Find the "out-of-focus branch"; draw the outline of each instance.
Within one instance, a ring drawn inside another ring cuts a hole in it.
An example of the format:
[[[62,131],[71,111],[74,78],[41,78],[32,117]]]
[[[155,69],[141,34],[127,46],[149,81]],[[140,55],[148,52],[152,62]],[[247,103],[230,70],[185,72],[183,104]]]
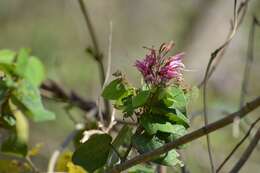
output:
[[[45,81],[41,86],[41,89],[46,92],[46,91],[50,93],[51,93],[52,97],[53,97],[58,100],[65,102],[67,102],[72,105],[78,107],[84,111],[88,112],[89,111],[93,109],[96,109],[97,107],[95,102],[86,100],[79,95],[75,92],[74,91],[66,92],[64,88],[55,82],[51,80],[47,80],[49,81]],[[46,96],[43,92],[43,96],[45,96],[46,98]]]
[[[245,97],[248,91],[249,80],[251,69],[252,64],[254,59],[254,42],[255,30],[256,26],[260,26],[260,23],[254,15],[253,18],[252,23],[249,35],[248,43],[247,54],[246,63],[244,71],[242,83],[240,97],[240,107],[242,107],[243,106],[245,101]]]
[[[235,173],[239,172],[239,171],[243,166],[249,158],[253,151],[257,145],[260,139],[260,128],[259,128],[256,133],[254,137],[244,152],[241,157],[235,165],[230,172],[231,173]]]
[[[9,154],[1,152],[0,155],[0,160],[15,160],[20,162],[21,163],[25,163],[29,165],[32,170],[33,173],[40,173],[40,171],[38,169],[31,160],[30,157],[26,156],[27,157],[21,157],[17,155],[11,154]]]
[[[89,52],[97,62],[99,67],[100,72],[101,86],[103,87],[105,80],[106,75],[103,61],[103,57],[102,53],[101,53],[97,42],[97,38],[94,31],[93,26],[90,19],[86,8],[83,0],[78,0],[79,5],[82,13],[84,17],[86,24],[87,27],[89,31],[91,39],[93,43],[93,52],[91,48],[90,48],[87,49],[88,54]],[[108,122],[109,125],[111,110],[110,106],[109,101],[104,99],[105,113],[105,118]]]
[[[256,119],[254,123],[252,123],[249,129],[245,135],[239,142],[232,150],[230,153],[220,165],[217,169],[216,172],[218,173],[225,164],[231,157],[235,152],[243,143],[248,137],[250,134],[255,125],[260,121],[260,117],[257,119]]]
[[[254,58],[254,51],[255,39],[254,41],[255,34],[255,30],[257,26],[260,26],[260,22],[258,20],[255,16],[253,16],[252,21],[251,27],[250,29],[248,42],[247,55],[246,62],[241,85],[240,100],[239,106],[240,108],[244,105],[245,99],[246,96],[248,92],[248,88],[251,70],[251,68]],[[245,118],[243,123],[241,123],[241,130],[245,133],[246,133],[245,128],[249,125],[251,124],[251,120],[249,118]],[[239,132],[239,125],[240,120],[239,119],[235,120],[239,123],[234,123],[234,129]]]
[[[231,29],[224,43],[217,49],[211,54],[211,59],[213,59],[211,63],[209,60],[208,67],[210,63],[210,67],[211,66],[208,73],[207,80],[210,78],[215,71],[220,62],[223,57],[228,46],[230,42],[233,38],[237,32],[240,26],[243,22],[245,14],[246,14],[249,1],[250,0],[246,0],[242,2],[241,2],[237,10],[237,14],[235,15],[234,13],[234,18],[232,22],[231,23]],[[206,78],[204,77],[200,84],[197,86],[200,88],[203,86],[206,81]],[[237,22],[234,21],[236,18]],[[236,25],[234,24],[237,23]]]
[[[165,144],[165,145],[154,150],[137,156],[132,159],[120,164],[116,165],[112,168],[105,171],[107,173],[117,173],[127,169],[135,165],[152,160],[157,157],[181,145],[185,144],[208,134],[226,126],[232,123],[235,117],[239,117],[241,118],[247,115],[247,114],[255,109],[260,106],[260,96],[254,100],[245,105],[243,108],[238,111],[226,116],[226,117],[215,122],[209,124],[199,129],[185,135],[179,138],[172,142]]]
[[[82,124],[75,124],[75,128],[65,139],[60,145],[59,148],[56,149],[52,154],[49,160],[48,166],[48,170],[47,173],[54,173],[55,169],[55,167],[57,160],[60,155],[69,144],[74,138],[77,133],[84,128],[84,125]]]
[[[232,29],[228,37],[222,45],[212,53],[206,69],[205,75],[203,80],[199,87],[203,85],[203,104],[204,120],[204,124],[207,125],[208,123],[208,119],[207,100],[207,85],[208,79],[211,77],[208,75],[212,74],[211,71],[212,67],[211,67],[215,60],[218,56],[222,57],[226,48],[229,44],[237,32],[239,24],[240,24],[244,17],[244,13],[241,18],[239,14],[247,9],[247,4],[249,0],[246,0],[240,4],[238,10],[237,9],[237,0],[234,0],[234,11],[233,9],[234,14],[232,22]],[[208,152],[211,168],[211,172],[213,173],[215,172],[214,163],[212,155],[211,145],[210,140],[210,136],[206,134]]]

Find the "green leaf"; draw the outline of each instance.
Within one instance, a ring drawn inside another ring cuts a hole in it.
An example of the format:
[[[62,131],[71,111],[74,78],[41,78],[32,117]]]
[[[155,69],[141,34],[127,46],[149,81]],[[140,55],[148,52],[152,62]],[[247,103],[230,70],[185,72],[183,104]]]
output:
[[[182,89],[178,87],[174,86],[173,87],[169,87],[164,90],[163,90],[162,94],[159,95],[159,98],[162,98],[166,106],[170,108],[173,108],[181,110],[185,110],[186,108],[186,104],[187,104],[185,95]]]
[[[137,95],[133,97],[132,102],[134,108],[136,108],[144,105],[147,101],[150,95],[150,91],[140,91]]]
[[[42,121],[51,120],[55,119],[55,114],[49,111],[44,108],[41,100],[41,96],[39,91],[37,87],[33,85],[30,82],[23,80],[19,82],[17,90],[14,90],[12,99],[15,101],[19,102],[21,104],[28,110],[29,114],[28,114],[33,120],[37,122]]]
[[[26,73],[26,69],[29,61],[29,56],[30,50],[28,49],[22,48],[24,49],[22,49],[19,51],[16,63],[16,67],[15,70],[18,75],[22,77],[24,77]]]
[[[150,136],[146,134],[141,134],[143,135],[133,136],[133,143],[135,148],[137,148],[138,152],[142,153],[140,154],[146,153],[153,150],[158,148],[164,145],[165,143],[164,141],[155,136]],[[168,152],[164,154],[163,154],[154,160],[153,161],[153,162],[169,166],[175,166],[175,165],[180,163],[180,161],[178,159],[178,153],[174,150],[172,150]]]
[[[34,85],[37,86],[39,86],[45,78],[45,74],[44,67],[40,60],[38,58],[34,57],[30,57],[26,68],[25,70],[24,68],[25,72],[24,77],[30,82]]]
[[[116,137],[112,143],[114,149],[111,149],[108,158],[107,165],[110,166],[111,166],[119,161],[120,158],[118,156],[115,152],[114,150],[115,148],[119,153],[120,149],[120,148],[123,144],[128,146],[129,145],[130,145],[132,133],[132,128],[127,125],[124,125],[121,129]]]
[[[128,173],[153,173],[156,171],[151,167],[150,167],[143,165],[136,165],[127,170]]]
[[[143,127],[144,127],[146,132],[151,135],[156,134],[158,130],[159,131],[162,132],[171,133],[173,134],[182,136],[183,135],[183,131],[186,131],[185,127],[181,125],[175,124],[173,124],[167,121],[167,119],[162,117],[159,115],[150,115],[152,116],[147,115],[143,115],[141,118],[140,122]]]
[[[103,167],[107,160],[110,149],[110,143],[112,140],[111,136],[110,136],[106,134],[98,134],[91,136],[89,140],[88,140],[77,148],[75,152],[73,153],[72,160],[74,164],[82,166],[85,169],[89,172],[93,172],[97,169]]]
[[[28,148],[26,144],[21,142],[17,139],[17,135],[13,132],[9,137],[9,138],[2,143],[1,147],[1,151],[9,153],[12,153],[24,156],[26,156]]]
[[[182,161],[177,158],[180,156],[177,152],[176,150],[172,150],[168,152],[164,157],[157,160],[156,162],[163,165],[170,166],[174,166],[178,165],[182,166],[183,165]]]
[[[102,93],[102,96],[106,99],[112,100],[116,100],[118,99],[127,92],[127,90],[126,86],[123,82],[123,79],[121,78],[117,78],[119,79],[116,79],[109,83],[104,89]]]
[[[176,109],[176,113],[171,113],[171,112],[166,114],[166,115],[172,122],[176,122],[175,123],[184,125],[185,127],[189,127],[190,122],[189,120],[181,111],[177,110]]]
[[[14,61],[16,53],[15,52],[10,50],[4,49],[5,50],[0,50],[0,63],[3,64],[12,64]]]

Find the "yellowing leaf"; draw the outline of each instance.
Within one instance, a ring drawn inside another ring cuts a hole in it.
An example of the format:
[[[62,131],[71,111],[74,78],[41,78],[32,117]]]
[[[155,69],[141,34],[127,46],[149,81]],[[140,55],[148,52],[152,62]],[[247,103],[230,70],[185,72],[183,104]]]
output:
[[[74,165],[71,161],[67,163],[68,171],[68,173],[87,173],[83,168],[77,165]]]
[[[43,146],[43,144],[41,143],[36,144],[31,150],[29,150],[27,155],[30,157],[33,156],[37,155],[40,151]]]

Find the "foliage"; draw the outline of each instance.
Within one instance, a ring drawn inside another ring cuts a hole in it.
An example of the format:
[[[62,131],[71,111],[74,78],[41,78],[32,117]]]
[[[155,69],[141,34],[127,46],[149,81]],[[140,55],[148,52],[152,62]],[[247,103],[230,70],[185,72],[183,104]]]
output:
[[[136,88],[129,84],[125,77],[121,73],[104,88],[102,95],[105,99],[113,101],[114,107],[122,112],[124,118],[128,118],[137,119],[138,125],[142,132],[132,133],[132,129],[124,125],[120,131],[112,142],[112,138],[107,134],[93,135],[89,140],[78,147],[73,155],[72,161],[76,164],[81,166],[89,172],[93,172],[98,169],[100,170],[111,167],[115,164],[124,161],[121,159],[129,154],[120,149],[125,145],[128,146],[131,144],[141,154],[151,151],[186,134],[189,124],[189,120],[187,116],[187,105],[193,96],[194,89],[185,88],[182,84],[182,76],[181,71],[184,66],[181,62],[182,53],[172,57],[163,59],[167,52],[169,51],[172,43],[167,44],[163,44],[157,54],[155,50],[151,48],[151,53],[147,55],[145,60],[141,61],[137,61],[136,65],[138,69],[142,74],[145,80],[145,84],[140,88]],[[179,155],[176,150],[172,150],[154,159],[153,162],[163,165],[169,166],[184,165],[179,159]],[[140,166],[131,168],[130,172],[153,172],[153,169]],[[153,77],[148,75],[158,74]],[[163,76],[167,74],[167,79]],[[107,160],[106,165],[104,160]],[[167,72],[163,70],[166,68]]]
[[[3,142],[1,146],[1,150],[5,152],[10,152],[26,156],[28,151],[27,145],[29,138],[29,130],[28,117],[37,122],[49,120],[53,120],[55,117],[53,113],[49,111],[44,108],[42,103],[39,88],[40,85],[45,78],[44,68],[42,64],[39,59],[35,57],[30,55],[30,51],[27,49],[22,49],[17,53],[10,50],[0,50],[0,72],[1,76],[0,83],[0,101],[1,107],[0,124],[7,129],[10,133],[9,138]]]

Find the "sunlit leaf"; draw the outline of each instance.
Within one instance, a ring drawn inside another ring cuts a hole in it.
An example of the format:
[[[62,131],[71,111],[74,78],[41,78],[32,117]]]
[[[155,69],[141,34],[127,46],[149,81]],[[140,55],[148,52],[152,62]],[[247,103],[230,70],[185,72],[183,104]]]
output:
[[[23,80],[19,82],[19,87],[14,91],[13,96],[14,101],[17,101],[23,105],[29,112],[29,116],[31,116],[33,120],[37,122],[40,121],[52,120],[55,119],[55,114],[49,111],[44,108],[41,100],[41,96],[39,91],[37,87],[31,84],[27,81]]]
[[[27,64],[26,69],[24,69],[25,72],[24,77],[35,86],[39,86],[45,78],[45,73],[43,64],[41,62],[38,58],[34,57],[30,57]]]
[[[10,50],[4,49],[5,50],[0,50],[0,64],[12,64],[14,61],[16,53],[15,52]]]
[[[145,129],[146,132],[151,135],[156,134],[158,130],[159,131],[162,132],[171,133],[175,135],[182,136],[185,132],[186,130],[184,126],[177,124],[173,124],[170,122],[165,118],[159,115],[153,115],[151,116],[147,115],[143,115],[140,122]]]
[[[117,79],[116,79],[109,83],[104,89],[102,93],[102,96],[106,99],[112,100],[116,100],[118,99],[127,92],[127,90],[126,86],[123,82],[123,79],[119,78]]]
[[[140,91],[137,95],[133,97],[132,102],[133,107],[136,108],[144,105],[147,101],[150,95],[150,91]]]
[[[150,167],[152,166],[139,165],[141,164],[137,165],[136,165],[127,170],[128,173],[154,173],[155,172],[154,168]]]
[[[19,51],[16,63],[16,67],[15,70],[18,75],[22,77],[24,77],[26,73],[26,69],[29,61],[29,56],[30,50],[28,49],[22,48],[24,49],[22,49]]]

